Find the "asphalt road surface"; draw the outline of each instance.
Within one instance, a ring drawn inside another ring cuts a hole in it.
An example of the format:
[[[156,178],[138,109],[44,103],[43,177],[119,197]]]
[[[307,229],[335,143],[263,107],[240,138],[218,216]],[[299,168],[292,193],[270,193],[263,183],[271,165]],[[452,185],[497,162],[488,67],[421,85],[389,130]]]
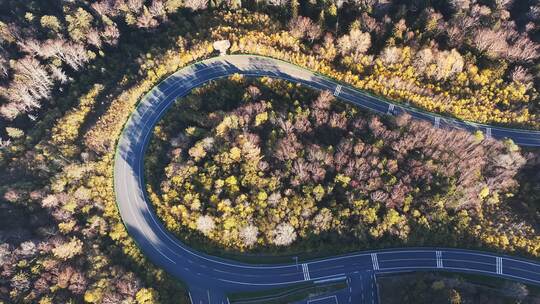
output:
[[[151,261],[188,285],[192,303],[229,303],[225,293],[282,287],[294,283],[306,281],[317,281],[345,277],[351,285],[350,296],[356,298],[356,303],[376,303],[375,296],[352,289],[370,287],[364,281],[367,275],[408,271],[435,271],[439,270],[474,273],[511,279],[522,282],[540,285],[540,262],[486,252],[453,249],[423,248],[392,249],[357,253],[304,262],[299,264],[267,265],[245,264],[208,255],[193,250],[178,240],[164,228],[146,197],[143,164],[144,154],[155,124],[176,99],[189,93],[192,89],[210,81],[237,73],[250,76],[270,76],[304,84],[320,90],[329,90],[342,99],[376,112],[397,114],[406,111],[416,118],[430,121],[440,128],[458,127],[470,130],[481,129],[488,135],[495,137],[510,137],[518,144],[526,146],[540,146],[540,132],[502,128],[462,122],[433,115],[412,109],[405,109],[351,88],[336,83],[329,79],[285,62],[258,56],[231,55],[213,58],[186,67],[167,78],[144,97],[126,124],[118,142],[114,171],[114,184],[118,208],[129,233],[143,252]],[[346,295],[338,295],[340,299],[348,299]]]

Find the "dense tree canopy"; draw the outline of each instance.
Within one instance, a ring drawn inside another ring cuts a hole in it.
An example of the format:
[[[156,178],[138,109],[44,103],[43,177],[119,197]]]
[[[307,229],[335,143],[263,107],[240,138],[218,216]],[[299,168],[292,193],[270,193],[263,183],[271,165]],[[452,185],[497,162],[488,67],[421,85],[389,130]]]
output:
[[[328,92],[317,93],[297,85],[272,79],[250,80],[234,75],[231,80],[215,82],[196,91],[194,95],[178,101],[174,109],[155,130],[155,137],[147,161],[151,196],[167,226],[182,237],[188,230],[197,231],[221,247],[242,250],[286,246],[303,239],[313,241],[332,233],[342,240],[354,240],[359,248],[379,243],[419,245],[450,244],[464,246],[488,245],[538,254],[537,236],[530,225],[517,234],[512,228],[516,219],[504,221],[506,232],[493,233],[490,229],[498,228],[491,213],[491,208],[506,209],[508,204],[506,197],[517,190],[516,174],[527,161],[511,142],[497,141],[463,131],[441,130],[403,116],[394,119],[368,115],[351,106],[338,101]],[[160,171],[162,162],[169,163]],[[153,190],[152,184],[160,186]]]
[[[182,285],[149,263],[128,236],[116,209],[111,178],[115,143],[129,114],[143,95],[165,77],[189,63],[216,55],[211,43],[228,38],[231,53],[254,53],[283,59],[394,100],[469,120],[534,128],[539,128],[537,81],[539,6],[521,1],[447,1],[429,2],[377,1],[293,1],[152,0],[28,1],[0,0],[0,224],[0,302],[15,303],[175,303],[188,301]],[[372,117],[300,87],[280,83],[249,83],[239,78],[232,88],[222,81],[216,94],[227,88],[230,99],[213,95],[223,104],[213,110],[191,104],[184,127],[168,121],[161,125],[150,161],[162,173],[151,178],[153,198],[169,228],[194,242],[216,240],[211,246],[248,250],[289,249],[304,252],[339,242],[350,249],[401,244],[427,244],[485,246],[498,250],[538,255],[538,193],[540,161],[513,146],[463,134],[450,138],[427,126],[409,121]],[[166,201],[162,194],[176,189],[179,200]],[[205,117],[214,111],[216,115],[203,126],[192,117]],[[195,167],[199,173],[187,172],[174,183],[173,178],[188,167]],[[225,241],[219,242],[216,231],[227,228]],[[223,181],[219,194],[214,185],[214,176]],[[258,160],[257,165],[246,162],[248,156]],[[527,164],[516,174],[526,155]],[[189,193],[189,206],[182,198]],[[291,144],[282,149],[277,143]]]

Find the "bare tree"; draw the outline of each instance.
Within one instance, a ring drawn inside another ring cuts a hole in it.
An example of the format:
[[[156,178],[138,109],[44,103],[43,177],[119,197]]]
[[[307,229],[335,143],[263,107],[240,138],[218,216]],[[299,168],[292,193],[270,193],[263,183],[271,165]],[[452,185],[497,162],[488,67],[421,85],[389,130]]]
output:
[[[322,32],[319,26],[313,22],[310,18],[302,16],[297,17],[292,19],[289,23],[289,30],[292,36],[300,39],[304,38],[308,38],[312,41],[316,39],[320,36]]]
[[[449,44],[453,47],[460,47],[463,43],[467,37],[468,31],[464,31],[463,29],[469,29],[471,30],[475,28],[479,22],[477,18],[472,17],[466,14],[455,14],[447,26],[441,27],[440,26],[441,30],[445,30],[448,36]]]
[[[25,273],[21,272],[12,277],[11,280],[10,284],[12,288],[19,292],[27,291],[30,287],[30,281],[28,277]]]
[[[321,92],[317,98],[313,103],[313,106],[317,109],[319,109],[326,110],[330,108],[333,101],[334,103],[335,99],[333,95],[330,91],[326,90]]]
[[[302,148],[302,144],[298,140],[296,134],[292,133],[293,132],[289,133],[283,138],[279,140],[276,149],[276,157],[281,160],[291,160],[296,159],[298,151]]]
[[[473,44],[479,51],[484,52],[489,56],[494,57],[498,57],[504,53],[508,49],[508,45],[506,41],[506,34],[501,31],[497,31],[487,28],[479,28],[475,33],[473,39]]]
[[[49,99],[53,83],[43,66],[33,57],[28,56],[16,61],[13,68],[16,76],[14,81],[10,85],[7,91],[1,91],[11,103],[7,105],[4,105],[0,111],[3,116],[9,119],[13,119],[17,115],[22,112],[26,112],[32,109],[40,107],[40,99]]]
[[[215,228],[215,222],[212,216],[208,215],[201,215],[197,220],[197,230],[198,230],[204,234],[207,235]]]
[[[528,38],[526,33],[520,35],[517,39],[512,45],[512,46],[508,48],[506,53],[507,57],[513,60],[518,61],[530,61],[538,58],[539,54],[539,45],[532,41]]]
[[[393,47],[388,47],[383,50],[380,57],[382,61],[386,64],[394,64],[398,62],[401,58],[401,51],[402,51],[399,47],[391,46]]]
[[[69,282],[75,270],[72,266],[64,266],[58,269],[57,272],[57,283],[58,287],[66,289],[69,285]]]
[[[122,276],[115,285],[120,293],[125,296],[129,297],[133,297],[141,287],[141,283],[139,279],[132,273],[131,272]]]
[[[3,243],[1,244],[0,245],[0,265],[5,265],[12,257],[12,253],[13,251],[9,243]]]
[[[284,246],[289,245],[296,240],[297,235],[295,230],[293,226],[289,223],[280,223],[275,229],[273,236],[273,243],[278,246]]]
[[[22,52],[27,53],[28,55],[44,57],[44,52],[43,52],[41,43],[38,40],[34,39],[26,39],[22,41],[18,41],[17,44]]]
[[[58,206],[59,202],[56,196],[57,195],[50,195],[46,196],[41,202],[41,206],[45,208],[53,208]]]
[[[437,69],[435,73],[435,78],[439,80],[446,79],[455,75],[459,73],[463,70],[464,64],[464,60],[460,53],[453,49],[450,51],[443,51],[437,53],[435,62],[437,66]]]
[[[521,66],[516,66],[512,71],[510,76],[513,81],[518,82],[525,84],[529,89],[532,85],[533,77],[525,67]]]
[[[103,1],[98,1],[91,4],[91,8],[99,15],[103,17],[104,16],[106,16],[113,15],[114,11],[115,11],[113,3],[109,0],[101,0]]]
[[[94,28],[90,30],[87,35],[87,42],[91,45],[95,46],[97,49],[101,49],[102,45],[102,41],[100,36],[99,31]]]
[[[241,239],[246,247],[249,247],[254,245],[257,241],[257,239],[259,231],[257,227],[252,224],[249,224],[240,229],[239,234],[240,239]]]
[[[43,53],[46,58],[51,57],[56,57],[68,65],[75,70],[79,70],[82,66],[89,61],[88,55],[85,48],[82,44],[69,42],[63,39],[49,39],[44,43],[43,48],[44,49]]]
[[[146,8],[143,13],[137,19],[137,27],[142,28],[154,28],[158,26],[159,24],[158,22]]]
[[[454,10],[459,12],[460,11],[468,10],[469,9],[471,4],[471,0],[449,0],[449,3],[450,5]]]
[[[414,62],[413,63],[414,67],[418,70],[417,71],[421,73],[424,72],[427,67],[433,62],[434,56],[432,50],[429,48],[424,48],[416,53]]]
[[[3,149],[9,147],[11,144],[11,140],[9,139],[5,140],[1,138],[0,139],[0,149]],[[0,115],[4,116],[3,115],[2,108],[0,108]]]
[[[126,4],[127,4],[128,9],[133,13],[138,14],[143,7],[144,1],[145,0],[127,0]]]
[[[278,192],[274,192],[268,197],[268,201],[269,205],[274,207],[278,205],[281,199],[282,198],[280,193]]]
[[[26,258],[34,256],[37,252],[37,248],[35,243],[32,241],[25,241],[20,244],[18,249],[14,252],[18,255]]]
[[[63,61],[75,70],[78,70],[84,66],[89,60],[88,54],[87,54],[86,50],[82,44],[74,43],[68,43],[66,46],[66,51],[61,57]]]
[[[317,24],[313,24],[307,31],[306,33],[306,37],[312,42],[316,39],[317,39],[321,36],[322,32],[321,28]]]
[[[106,26],[101,35],[106,43],[110,45],[116,45],[120,36],[120,33],[115,23]]]
[[[351,29],[348,35],[345,35],[338,39],[338,49],[342,55],[357,54],[363,54],[368,50],[371,45],[371,37],[369,33],[365,33],[357,29]]]
[[[82,294],[86,291],[88,282],[83,272],[80,271],[75,269],[72,274],[70,278],[69,283],[68,290],[77,295],[81,295]]]
[[[123,299],[121,295],[115,291],[114,290],[110,290],[104,294],[101,300],[101,304],[115,304],[123,302]]]
[[[193,10],[194,11],[206,9],[208,5],[208,0],[187,0],[184,2],[184,6]]]
[[[268,2],[269,4],[274,6],[283,7],[288,6],[290,0],[268,0]]]
[[[511,7],[514,2],[514,0],[495,0],[495,4],[497,8],[497,9],[502,10],[507,10]]]
[[[75,256],[82,253],[83,245],[82,241],[76,238],[72,238],[72,240],[68,242],[59,244],[52,249],[52,251],[55,257],[60,258],[58,259],[66,260],[70,259]]]
[[[330,229],[333,217],[331,210],[327,208],[322,208],[318,213],[313,219],[312,224],[315,233],[319,233]]]
[[[149,9],[150,13],[153,17],[160,17],[162,18],[166,16],[165,6],[164,5],[162,0],[153,0],[151,5]]]
[[[9,63],[7,59],[7,57],[0,49],[0,78],[7,78],[9,74]]]

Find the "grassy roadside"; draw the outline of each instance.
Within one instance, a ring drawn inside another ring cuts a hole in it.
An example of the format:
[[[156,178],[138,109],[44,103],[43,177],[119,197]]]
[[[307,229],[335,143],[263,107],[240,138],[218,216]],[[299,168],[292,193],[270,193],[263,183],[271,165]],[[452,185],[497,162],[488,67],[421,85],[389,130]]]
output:
[[[390,274],[380,275],[377,280],[380,290],[381,302],[390,304],[397,303],[403,304],[410,303],[420,304],[421,303],[537,303],[540,298],[540,288],[536,286],[513,282],[504,279],[472,274],[460,274],[448,272],[410,272],[412,273]]]
[[[332,292],[343,289],[347,287],[345,280],[326,283],[327,284],[318,284],[310,282],[301,283],[286,287],[261,291],[251,292],[235,293],[228,295],[228,297],[231,303],[247,303],[270,304],[289,303],[303,300],[311,296],[316,296]]]

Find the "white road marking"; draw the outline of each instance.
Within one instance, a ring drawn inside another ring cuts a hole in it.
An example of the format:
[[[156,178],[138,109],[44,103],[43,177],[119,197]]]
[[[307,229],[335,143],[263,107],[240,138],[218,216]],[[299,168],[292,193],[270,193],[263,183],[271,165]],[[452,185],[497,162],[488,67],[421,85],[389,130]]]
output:
[[[304,280],[310,280],[310,276],[309,271],[308,264],[304,263],[302,265],[303,270]]]
[[[326,279],[314,281],[314,284],[318,284],[332,282],[338,281],[342,280],[346,278],[346,276],[341,276],[339,277],[334,277]],[[347,285],[349,284],[347,281]]]
[[[491,138],[492,136],[492,129],[490,128],[486,128],[486,136],[487,138]]]
[[[342,85],[338,84],[336,87],[334,92],[333,95],[337,97],[340,93],[342,88]]]
[[[503,274],[502,258],[500,257],[496,257],[496,273],[499,274]]]
[[[440,251],[436,251],[436,267],[439,268],[444,268],[442,258],[442,252]]]
[[[435,128],[439,128],[440,127],[440,123],[441,119],[440,117],[436,116],[434,120],[435,120],[434,124]]]
[[[373,270],[379,270],[379,265],[378,260],[377,253],[371,253],[372,264],[373,266]]]
[[[387,114],[393,114],[394,108],[395,110],[395,105],[391,103],[390,103],[388,107]]]
[[[335,303],[336,304],[338,304],[339,303],[337,299],[337,296],[335,295],[331,295],[333,296],[329,296],[325,297],[312,300],[308,300],[308,304],[319,302],[323,300],[332,299],[334,299]]]

